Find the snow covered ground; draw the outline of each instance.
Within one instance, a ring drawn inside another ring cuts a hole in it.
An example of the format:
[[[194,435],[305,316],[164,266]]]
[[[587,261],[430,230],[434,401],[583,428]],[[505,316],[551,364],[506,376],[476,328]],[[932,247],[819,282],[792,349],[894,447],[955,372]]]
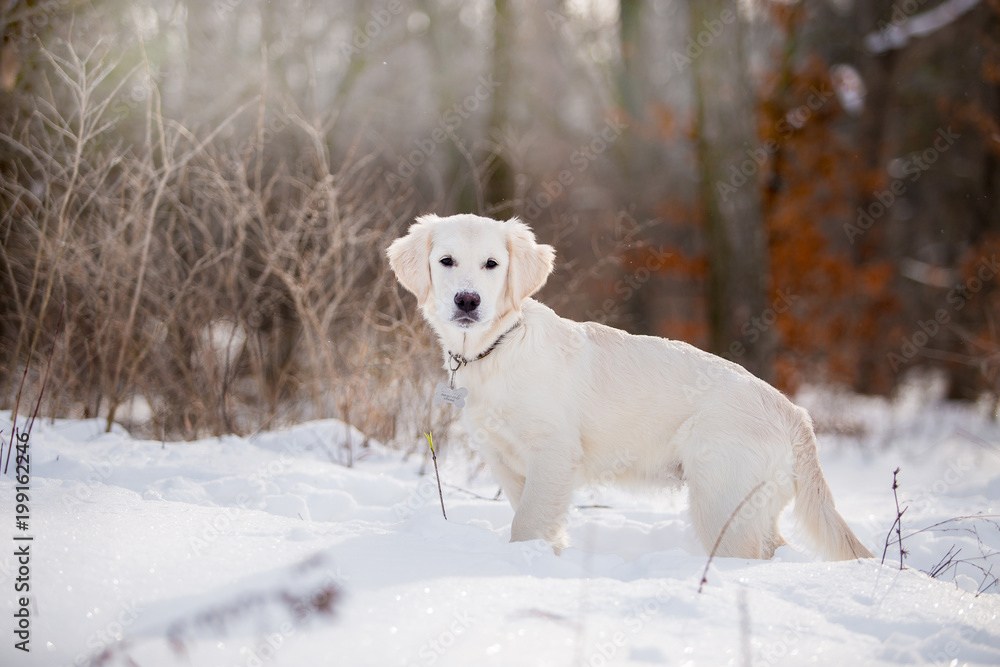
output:
[[[442,464],[448,520],[443,519],[433,474],[420,476],[425,462],[383,448],[352,431],[357,456],[352,468],[343,464],[347,427],[335,421],[314,422],[249,438],[226,437],[191,443],[141,442],[94,421],[36,422],[31,435],[28,530],[16,529],[14,464],[0,482],[0,596],[4,612],[0,665],[410,666],[451,665],[723,665],[1000,664],[1000,530],[996,519],[950,519],[1000,512],[1000,427],[984,409],[935,402],[889,402],[815,392],[798,397],[829,431],[821,436],[821,460],[842,514],[878,557],[897,512],[891,486],[898,466],[907,570],[899,571],[899,548],[889,547],[887,561],[818,563],[801,548],[783,547],[773,561],[713,560],[703,592],[697,593],[707,559],[688,522],[682,492],[635,497],[607,488],[578,493],[569,524],[574,546],[557,558],[543,543],[508,543],[512,512],[489,478],[456,449]],[[23,570],[15,551],[28,544],[28,654],[16,649]],[[790,517],[782,532],[795,544]],[[5,441],[12,425],[0,419]]]

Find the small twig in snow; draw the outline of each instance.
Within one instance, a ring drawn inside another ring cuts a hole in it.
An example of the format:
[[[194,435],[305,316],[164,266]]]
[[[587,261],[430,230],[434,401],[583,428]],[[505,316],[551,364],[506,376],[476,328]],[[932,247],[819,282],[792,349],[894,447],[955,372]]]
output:
[[[432,458],[436,476],[440,501],[443,515],[446,521],[447,519],[443,497],[443,493],[439,473],[435,449],[433,443],[432,434],[429,432],[424,434],[425,437],[428,443],[432,454]]]
[[[764,486],[765,482],[763,480],[751,490],[736,507],[731,514],[724,525],[709,555],[698,590],[699,595],[701,593],[704,585],[707,581],[707,574],[712,561],[714,558],[723,538],[734,519],[742,508],[758,490]]]
[[[446,486],[458,492],[463,493],[473,498],[493,502],[499,500],[499,493],[494,497],[488,497],[477,494],[476,493],[455,485],[448,483],[441,483],[442,486]]]
[[[29,436],[39,411],[45,391],[50,373],[51,363],[54,353],[57,340],[61,329],[61,325],[65,309],[65,302],[63,302],[57,322],[56,329],[49,355],[47,360],[45,373],[43,377],[43,381],[32,417],[28,427]]]
[[[904,569],[904,557],[907,553],[903,547],[903,538],[901,532],[901,519],[907,508],[900,509],[897,490],[898,486],[897,476],[900,471],[898,466],[893,473],[893,484],[892,488],[896,507],[896,517],[894,522],[887,533],[881,563],[884,564],[888,548],[891,542],[891,536],[894,528],[896,530],[897,536],[897,543],[899,547],[900,555],[900,570]]]

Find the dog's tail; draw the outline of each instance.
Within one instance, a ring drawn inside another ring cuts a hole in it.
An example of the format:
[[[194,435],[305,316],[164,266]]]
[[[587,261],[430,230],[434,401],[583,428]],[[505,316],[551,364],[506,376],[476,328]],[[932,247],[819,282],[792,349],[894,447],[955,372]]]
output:
[[[832,494],[823,476],[818,458],[815,435],[808,414],[795,429],[793,446],[795,483],[795,500],[794,513],[797,524],[823,556],[830,560],[846,560],[873,557],[872,553],[861,543],[836,509]]]

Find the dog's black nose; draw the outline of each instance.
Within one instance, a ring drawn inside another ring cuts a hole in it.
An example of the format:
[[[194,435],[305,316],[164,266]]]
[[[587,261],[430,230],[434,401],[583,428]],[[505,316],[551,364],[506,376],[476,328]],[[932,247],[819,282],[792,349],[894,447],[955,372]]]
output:
[[[481,300],[478,294],[471,292],[461,292],[455,296],[455,305],[461,310],[466,313],[470,313],[476,309],[480,303]]]

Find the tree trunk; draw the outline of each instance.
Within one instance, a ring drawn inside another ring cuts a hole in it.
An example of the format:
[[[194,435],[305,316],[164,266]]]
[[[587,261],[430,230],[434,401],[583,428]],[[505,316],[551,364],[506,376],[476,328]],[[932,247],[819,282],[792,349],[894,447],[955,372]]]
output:
[[[620,158],[626,191],[627,200],[638,205],[643,212],[663,194],[657,186],[651,193],[648,188],[649,174],[660,172],[663,167],[656,158],[660,147],[650,140],[650,128],[647,124],[647,105],[652,87],[644,62],[643,43],[644,0],[620,0],[619,6],[620,26],[620,45],[622,57],[622,67],[616,78],[618,101],[625,113],[627,128],[615,146]]]
[[[505,155],[504,137],[511,123],[505,100],[515,92],[510,87],[512,64],[512,43],[515,25],[509,0],[494,0],[495,13],[493,30],[494,36],[492,63],[493,78],[499,85],[500,94],[493,95],[491,115],[489,121],[489,133],[494,144],[494,156],[485,173],[485,201],[488,214],[498,217],[508,217],[517,211],[515,175],[509,159]]]
[[[755,129],[755,107],[743,50],[742,26],[736,0],[693,0],[689,4],[692,43],[698,47],[689,50],[696,97],[696,147],[699,163],[701,196],[708,244],[709,274],[708,304],[711,348],[713,352],[733,359],[761,378],[769,380],[771,376],[775,342],[772,314],[768,314],[769,263],[757,175],[759,168],[753,157],[760,148]]]
[[[621,104],[632,120],[639,121],[644,120],[646,96],[642,93],[648,86],[644,80],[640,56],[642,37],[643,0],[620,0],[619,7],[620,24],[620,45],[622,57],[622,68],[618,78],[618,91]]]

